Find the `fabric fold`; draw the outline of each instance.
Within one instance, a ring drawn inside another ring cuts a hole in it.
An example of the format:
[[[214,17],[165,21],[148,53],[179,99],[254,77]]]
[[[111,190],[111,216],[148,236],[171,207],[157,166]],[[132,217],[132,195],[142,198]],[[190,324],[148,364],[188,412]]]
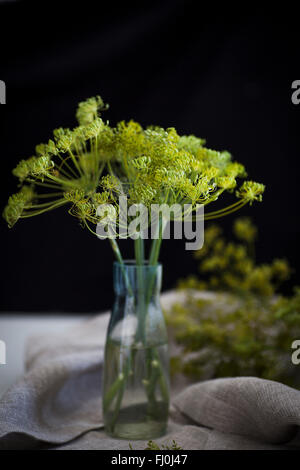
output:
[[[0,449],[28,449],[37,448],[62,449],[112,449],[125,450],[129,448],[129,443],[123,440],[113,439],[104,433],[102,420],[101,401],[102,371],[105,335],[110,315],[106,314],[89,319],[59,335],[40,335],[30,339],[27,346],[26,357],[26,373],[0,400]],[[155,440],[158,444],[171,445],[173,438],[184,449],[263,449],[300,448],[300,392],[280,383],[252,377],[239,377],[212,380],[188,386],[172,400],[168,430],[167,435]],[[131,443],[134,449],[144,449],[146,445],[145,441],[135,441]]]

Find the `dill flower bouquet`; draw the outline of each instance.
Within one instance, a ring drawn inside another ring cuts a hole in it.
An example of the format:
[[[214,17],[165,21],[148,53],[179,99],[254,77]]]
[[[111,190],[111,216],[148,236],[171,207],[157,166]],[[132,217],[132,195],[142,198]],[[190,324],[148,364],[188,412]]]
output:
[[[10,197],[2,215],[11,228],[18,220],[32,217],[63,206],[92,234],[99,236],[98,227],[106,227],[106,233],[116,259],[114,266],[114,286],[116,298],[108,330],[105,352],[103,391],[103,413],[106,430],[110,435],[133,439],[150,439],[164,433],[167,425],[169,401],[169,364],[166,329],[159,301],[162,268],[158,260],[166,221],[162,213],[152,212],[153,205],[189,205],[192,216],[199,204],[206,206],[215,201],[226,191],[237,197],[237,201],[219,210],[205,212],[205,219],[219,218],[237,210],[246,204],[262,200],[264,185],[251,181],[245,181],[238,188],[237,179],[247,177],[244,166],[234,161],[228,152],[219,152],[206,148],[204,140],[193,136],[180,136],[174,128],[165,129],[153,126],[145,128],[133,121],[127,122],[122,121],[113,128],[99,116],[107,107],[101,98],[97,96],[80,103],[76,115],[79,125],[72,130],[61,128],[54,130],[53,139],[36,147],[36,154],[18,164],[13,173],[19,180],[20,190]],[[155,218],[156,226],[149,253],[145,253],[141,225],[130,231],[123,231],[124,226],[132,221],[133,217],[128,210],[125,221],[119,222],[119,234],[110,222],[121,214],[120,199],[125,197],[129,207],[141,203],[147,210],[147,217],[143,224],[149,227]],[[123,260],[117,239],[131,236],[134,240],[135,259],[130,261]],[[106,209],[105,214],[98,209],[104,205]]]

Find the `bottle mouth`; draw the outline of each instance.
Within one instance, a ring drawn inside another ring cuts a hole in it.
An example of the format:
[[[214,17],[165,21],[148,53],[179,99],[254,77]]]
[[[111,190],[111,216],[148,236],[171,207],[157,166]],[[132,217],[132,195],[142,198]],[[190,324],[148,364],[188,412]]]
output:
[[[124,265],[126,268],[135,269],[143,267],[141,268],[157,268],[162,266],[161,263],[154,264],[150,264],[149,260],[145,260],[142,264],[137,264],[135,259],[131,259],[127,260],[124,260]],[[118,262],[119,261],[114,261],[114,265],[121,268],[122,267],[122,263]]]

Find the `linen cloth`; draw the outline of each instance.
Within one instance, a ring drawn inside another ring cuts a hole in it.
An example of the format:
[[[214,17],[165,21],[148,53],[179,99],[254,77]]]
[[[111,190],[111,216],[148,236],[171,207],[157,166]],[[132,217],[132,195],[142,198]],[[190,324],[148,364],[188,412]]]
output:
[[[26,354],[26,372],[23,378],[6,392],[0,401],[0,449],[104,449],[129,450],[129,441],[114,439],[105,434],[102,422],[101,399],[101,385],[105,335],[109,317],[106,313],[90,319],[60,335],[44,335],[32,338],[28,344]],[[300,392],[280,383],[252,377],[218,379],[190,385],[172,399],[167,435],[154,440],[159,444],[170,444],[173,439],[184,449],[279,449],[300,448]],[[146,448],[146,441],[130,441],[135,450]]]

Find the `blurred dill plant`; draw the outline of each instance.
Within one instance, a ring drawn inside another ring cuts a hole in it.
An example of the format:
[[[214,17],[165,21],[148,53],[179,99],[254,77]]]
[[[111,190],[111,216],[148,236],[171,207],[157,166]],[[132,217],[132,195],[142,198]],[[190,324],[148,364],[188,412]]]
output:
[[[300,387],[300,378],[297,367],[291,363],[291,345],[294,339],[300,338],[300,289],[295,287],[293,296],[285,296],[280,293],[279,289],[283,282],[290,277],[291,269],[287,261],[283,259],[275,259],[269,264],[257,264],[254,257],[257,228],[252,224],[251,219],[243,217],[233,221],[233,237],[230,241],[226,240],[219,225],[212,225],[206,229],[204,248],[195,253],[195,257],[199,262],[199,276],[191,276],[179,282],[178,288],[184,292],[184,301],[174,305],[167,315],[167,321],[176,342],[180,347],[180,353],[175,355],[171,360],[173,374],[180,373],[194,381],[221,377],[242,376],[254,376],[282,382],[295,387]],[[207,299],[201,294],[204,290],[214,292],[213,296]]]

